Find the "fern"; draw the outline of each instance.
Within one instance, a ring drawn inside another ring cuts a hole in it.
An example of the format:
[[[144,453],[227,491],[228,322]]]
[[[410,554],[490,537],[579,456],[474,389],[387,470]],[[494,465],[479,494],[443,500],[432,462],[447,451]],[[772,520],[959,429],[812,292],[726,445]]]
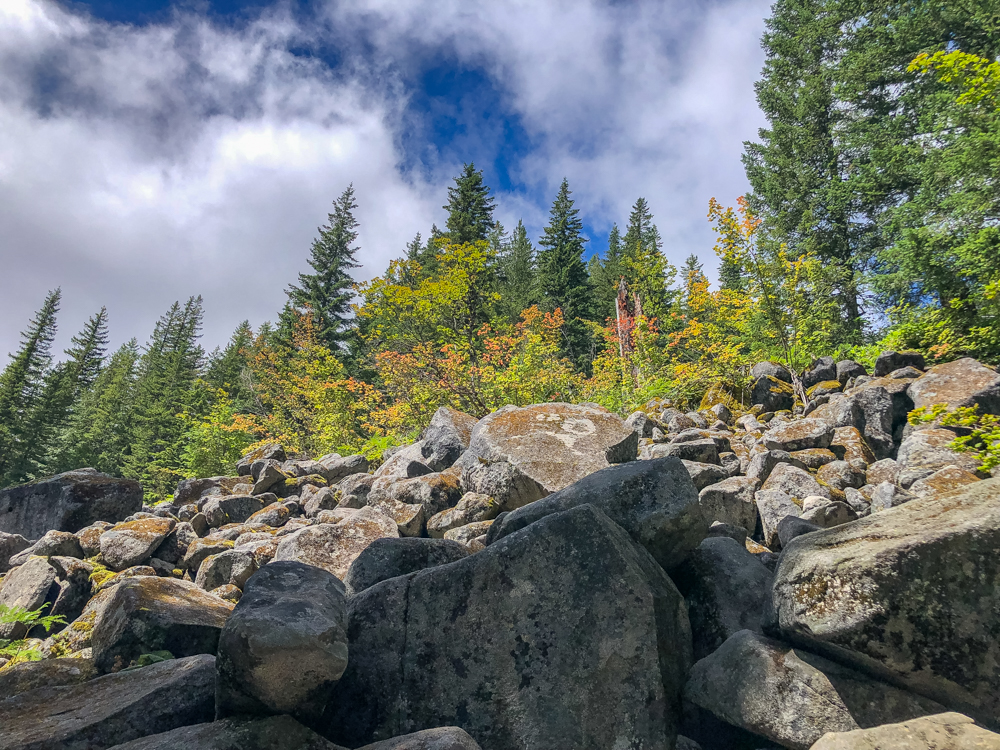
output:
[[[48,634],[54,626],[67,624],[63,615],[50,615],[45,617],[42,613],[49,604],[44,604],[39,609],[31,611],[18,606],[10,607],[0,604],[0,624],[22,624],[29,631],[36,626],[42,626]],[[24,661],[36,661],[42,659],[42,654],[37,648],[29,647],[27,639],[0,639],[0,656],[10,659],[9,666]]]

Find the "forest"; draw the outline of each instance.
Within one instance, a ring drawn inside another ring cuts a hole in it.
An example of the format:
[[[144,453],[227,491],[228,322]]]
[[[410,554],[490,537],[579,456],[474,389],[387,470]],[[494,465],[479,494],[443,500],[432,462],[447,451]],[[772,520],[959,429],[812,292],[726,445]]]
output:
[[[479,417],[506,404],[523,405],[551,400],[596,403],[624,415],[655,396],[694,406],[745,401],[753,363],[769,359],[800,369],[820,355],[871,363],[882,349],[920,349],[932,363],[968,355],[996,364],[1000,359],[1000,13],[997,2],[941,3],[881,0],[777,0],[762,40],[766,62],[755,92],[769,125],[744,146],[743,161],[751,190],[731,208],[712,199],[705,207],[717,237],[718,282],[710,283],[696,254],[677,267],[668,262],[650,201],[639,196],[602,248],[589,247],[569,183],[562,180],[541,237],[530,238],[523,224],[505,228],[493,218],[497,203],[475,164],[466,164],[447,192],[447,225],[416,235],[383,275],[359,284],[352,276],[361,251],[353,186],[343,190],[307,252],[310,269],[287,287],[287,301],[272,323],[239,326],[225,347],[208,352],[201,346],[202,298],[173,303],[144,342],[133,340],[110,352],[108,315],[102,308],[86,322],[62,356],[53,351],[61,290],[52,291],[27,325],[0,377],[0,488],[83,466],[140,480],[150,500],[167,496],[181,478],[225,474],[250,446],[279,441],[291,454],[364,453],[375,461],[390,447],[412,441],[439,406],[448,405]]]

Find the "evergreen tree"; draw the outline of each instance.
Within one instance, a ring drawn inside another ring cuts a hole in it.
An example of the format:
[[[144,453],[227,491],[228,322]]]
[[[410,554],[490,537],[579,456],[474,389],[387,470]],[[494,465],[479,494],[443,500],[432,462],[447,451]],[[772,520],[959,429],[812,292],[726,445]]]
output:
[[[644,198],[640,197],[636,201],[630,214],[628,228],[624,237],[621,267],[632,301],[636,307],[634,314],[640,312],[648,318],[656,318],[663,323],[676,295],[669,288],[677,272],[667,261],[661,250],[662,242]]]
[[[586,267],[582,259],[584,240],[582,236],[582,223],[568,187],[568,181],[564,178],[550,212],[550,219],[539,242],[538,269],[539,288],[544,302],[549,309],[561,309],[565,319],[563,351],[581,369],[587,369],[591,356],[591,339],[586,326],[580,321],[592,319],[593,312],[593,295]]]
[[[618,293],[618,287],[622,273],[623,246],[618,225],[614,224],[609,235],[607,252],[602,259],[596,253],[588,263],[588,270],[594,291],[596,316],[599,320],[613,319],[616,315],[616,301]]]
[[[54,471],[64,471],[75,468],[90,467],[112,475],[123,476],[132,443],[134,427],[133,416],[136,369],[139,355],[137,342],[133,339],[116,351],[88,390],[83,393],[78,405],[68,419],[66,430],[60,442],[60,451],[55,460]]]
[[[15,485],[32,477],[45,448],[36,442],[47,437],[38,433],[49,401],[46,397],[47,385],[52,361],[51,348],[56,332],[56,320],[62,292],[57,289],[48,294],[41,309],[36,312],[28,327],[21,335],[21,347],[11,357],[11,361],[0,375],[0,486]]]
[[[253,411],[253,397],[247,385],[246,378],[247,358],[253,346],[253,334],[249,321],[244,320],[237,327],[224,350],[217,350],[210,356],[204,379],[212,388],[224,390],[232,402],[234,411],[238,413],[248,413]]]
[[[201,395],[195,387],[204,361],[204,350],[198,345],[203,315],[201,296],[191,298],[182,306],[177,301],[157,323],[150,341],[140,359],[135,390],[134,413],[134,437],[130,455],[126,458],[125,475],[141,480],[148,497],[164,497],[181,476],[183,439],[187,426],[182,415],[196,405]]]
[[[538,283],[535,252],[522,221],[519,220],[517,227],[504,248],[500,258],[501,300],[506,316],[513,321],[518,320],[521,312],[539,302]]]
[[[356,260],[358,247],[354,245],[358,237],[357,224],[353,213],[357,206],[354,197],[353,185],[349,185],[334,203],[334,211],[328,215],[328,224],[318,229],[319,237],[313,241],[309,263],[314,272],[310,274],[299,274],[298,286],[290,286],[287,293],[290,301],[299,312],[310,311],[318,336],[330,349],[336,351],[345,340],[350,326],[350,303],[353,296],[353,280],[349,270],[361,267]]]
[[[726,256],[721,259],[719,270],[719,281],[720,289],[738,292],[746,292],[746,280],[745,275],[740,263],[730,256]]]
[[[455,186],[448,189],[448,204],[443,207],[449,212],[446,224],[448,236],[451,243],[460,244],[485,240],[494,224],[493,215],[495,200],[490,195],[490,189],[484,184],[482,171],[476,171],[473,163],[464,164],[463,173],[455,178]]]

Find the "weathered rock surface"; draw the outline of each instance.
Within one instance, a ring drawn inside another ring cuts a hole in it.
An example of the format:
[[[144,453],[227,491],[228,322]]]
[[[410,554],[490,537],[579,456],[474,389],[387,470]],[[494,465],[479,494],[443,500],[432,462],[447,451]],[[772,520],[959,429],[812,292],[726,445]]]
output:
[[[351,564],[366,547],[379,538],[394,538],[399,536],[396,522],[380,510],[366,506],[349,518],[335,525],[323,524],[306,527],[283,538],[278,545],[274,561],[292,560],[321,568],[343,580]]]
[[[813,448],[828,448],[832,441],[834,433],[834,427],[824,420],[807,418],[799,420],[790,421],[769,429],[764,435],[764,445],[769,450],[782,450],[790,452]]]
[[[1000,672],[993,666],[1000,661],[1000,561],[1000,479],[982,481],[950,494],[918,499],[842,526],[798,537],[784,550],[774,583],[768,622],[771,631],[899,684],[994,725],[1000,716]]]
[[[258,511],[262,510],[264,506],[260,498],[247,495],[231,495],[229,496],[212,498],[206,502],[202,510],[210,526],[216,528],[232,523],[243,523]]]
[[[90,469],[65,472],[47,479],[0,490],[0,532],[21,535],[29,539],[38,539],[50,530],[74,532],[99,520],[117,522],[140,510],[142,506],[142,491],[138,481],[113,478]]]
[[[57,658],[38,661],[30,661],[18,663],[0,670],[0,701],[20,693],[36,689],[81,683],[96,676],[96,670],[91,660],[80,658]]]
[[[582,506],[547,517],[461,561],[385,581],[351,598],[349,606],[350,662],[331,699],[323,733],[336,742],[352,746],[439,726],[460,726],[487,749],[536,748],[585,750],[618,747],[667,747],[674,738],[681,681],[690,661],[690,633],[684,601],[660,567],[619,527],[594,506]]]
[[[9,534],[4,532],[0,532],[0,574],[5,573],[10,569],[9,559],[32,546],[30,541],[19,534]]]
[[[441,407],[434,414],[428,426],[421,435],[421,454],[426,464],[435,471],[442,471],[452,466],[469,446],[474,428],[478,421],[475,417],[448,407]]]
[[[436,514],[427,521],[427,531],[429,536],[433,538],[441,538],[450,530],[471,523],[488,520],[493,520],[499,513],[499,508],[490,497],[476,493],[466,493],[454,507]]]
[[[354,595],[384,580],[463,559],[471,554],[464,544],[451,540],[419,538],[385,538],[375,540],[353,561],[344,580],[348,595]]]
[[[4,578],[0,592],[0,604],[9,608],[18,607],[31,611],[37,609],[48,600],[54,600],[58,590],[56,582],[57,571],[46,559],[34,556],[12,571]],[[27,633],[26,627],[20,623],[0,624],[0,639],[20,639]]]
[[[510,512],[502,518],[500,533],[494,538],[502,538],[531,524],[548,515],[586,504],[596,506],[647,549],[665,570],[670,570],[684,560],[706,536],[712,519],[706,516],[699,502],[698,495],[683,464],[676,458],[662,458],[611,467],[587,476],[569,487],[544,499]]]
[[[934,702],[869,678],[855,671],[744,629],[732,636],[718,650],[695,664],[684,692],[685,698],[729,723],[770,739],[791,750],[807,750],[826,732],[841,732],[917,717],[942,710]]]
[[[271,714],[289,714],[306,723],[313,723],[321,716],[333,687],[348,664],[347,617],[344,587],[339,579],[322,569],[296,562],[285,561],[268,565],[248,581],[242,597],[223,628],[218,650],[217,717],[237,716],[256,717]]]
[[[149,736],[116,746],[114,750],[343,750],[298,722],[290,716],[274,716],[260,719],[226,719],[214,722],[182,727],[160,734]]]
[[[901,352],[891,351],[885,351],[880,354],[876,361],[873,373],[874,377],[881,377],[901,368],[908,366],[923,370],[925,366],[925,361],[924,357],[921,353],[913,351],[905,351]]]
[[[634,460],[639,437],[616,415],[601,408],[561,403],[548,403],[525,407],[507,406],[483,418],[474,428],[469,448],[459,461],[462,471],[462,484],[465,489],[494,497],[503,510],[512,510],[570,485],[587,475],[613,464]]]
[[[693,636],[694,657],[699,660],[714,651],[731,636],[742,630],[761,632],[761,620],[767,592],[774,575],[738,541],[727,537],[706,538],[691,555],[674,573],[674,578],[687,603]]]
[[[482,750],[470,735],[459,727],[443,727],[441,728],[429,729],[367,745],[358,750]]]
[[[215,658],[203,655],[157,663],[147,667],[104,676],[81,684],[34,689],[0,702],[0,750],[98,750],[111,747],[141,737],[211,720],[214,708]]]
[[[77,537],[69,532],[49,531],[39,540],[27,548],[11,557],[9,563],[12,566],[23,564],[29,556],[49,557],[54,555],[78,558],[83,558],[83,550]]]
[[[780,546],[779,525],[786,517],[799,517],[802,511],[801,506],[796,504],[792,496],[781,490],[771,490],[760,490],[755,495],[755,500],[758,510],[763,532],[764,542],[770,549],[776,549]]]
[[[815,495],[830,497],[830,490],[819,483],[816,478],[805,470],[788,463],[780,463],[773,470],[761,487],[762,490],[778,490],[796,499],[801,500],[807,497]]]
[[[954,432],[946,429],[923,429],[912,433],[901,442],[896,459],[900,472],[919,470],[926,471],[927,475],[949,466],[956,466],[971,473],[977,473],[979,463],[974,454],[955,451],[949,446],[956,436]]]
[[[233,606],[191,583],[169,578],[142,576],[123,580],[111,589],[111,594],[93,628],[92,643],[94,661],[99,671],[106,672],[127,666],[142,654],[165,650],[178,657],[200,654],[215,654],[220,631]]]
[[[750,535],[756,530],[758,512],[754,496],[760,484],[754,479],[740,476],[736,476],[706,487],[699,492],[699,502],[707,519],[745,528]]]
[[[951,362],[933,366],[909,385],[908,393],[913,402],[914,408],[921,408],[944,403],[950,409],[961,407],[979,407],[980,413],[993,414],[1000,414],[1000,373],[970,358],[964,358]]]
[[[225,585],[232,585],[242,589],[247,580],[257,571],[258,565],[252,553],[248,551],[231,549],[205,558],[198,570],[195,584],[206,591],[211,591]]]
[[[175,522],[171,519],[153,517],[140,519],[119,524],[102,534],[100,538],[101,552],[106,566],[112,570],[119,571],[146,562],[174,528]]]
[[[1000,735],[976,726],[971,718],[957,713],[942,713],[878,727],[824,735],[810,750],[1000,750]]]

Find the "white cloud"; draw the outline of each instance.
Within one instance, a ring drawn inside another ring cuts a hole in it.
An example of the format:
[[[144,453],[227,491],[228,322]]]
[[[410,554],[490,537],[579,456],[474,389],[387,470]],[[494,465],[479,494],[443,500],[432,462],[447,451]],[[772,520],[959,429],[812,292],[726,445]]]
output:
[[[413,234],[440,220],[445,186],[456,169],[452,160],[480,156],[449,153],[405,171],[402,144],[410,124],[404,83],[434,58],[485,71],[530,138],[532,150],[513,165],[512,175],[525,189],[499,196],[499,216],[509,228],[521,217],[537,237],[559,180],[567,175],[579,206],[596,228],[624,221],[636,196],[648,198],[674,263],[693,250],[711,265],[711,234],[704,216],[712,194],[729,203],[747,189],[738,155],[762,123],[751,89],[763,60],[758,44],[768,0],[692,4],[677,0],[639,0],[625,3],[507,0],[476,4],[458,0],[343,0],[331,4],[323,22],[299,22],[278,7],[239,27],[219,27],[196,15],[178,13],[162,24],[139,27],[112,24],[66,11],[46,0],[7,0],[0,8],[0,269],[0,354],[16,346],[16,335],[49,287],[63,285],[62,332],[67,335],[92,311],[107,303],[116,340],[147,336],[154,320],[173,300],[201,292],[207,301],[206,344],[221,343],[239,320],[272,318],[283,302],[283,289],[303,267],[308,247],[333,198],[352,180],[358,193],[365,275],[379,274]],[[343,62],[336,70],[288,50],[318,42],[333,45]]]

